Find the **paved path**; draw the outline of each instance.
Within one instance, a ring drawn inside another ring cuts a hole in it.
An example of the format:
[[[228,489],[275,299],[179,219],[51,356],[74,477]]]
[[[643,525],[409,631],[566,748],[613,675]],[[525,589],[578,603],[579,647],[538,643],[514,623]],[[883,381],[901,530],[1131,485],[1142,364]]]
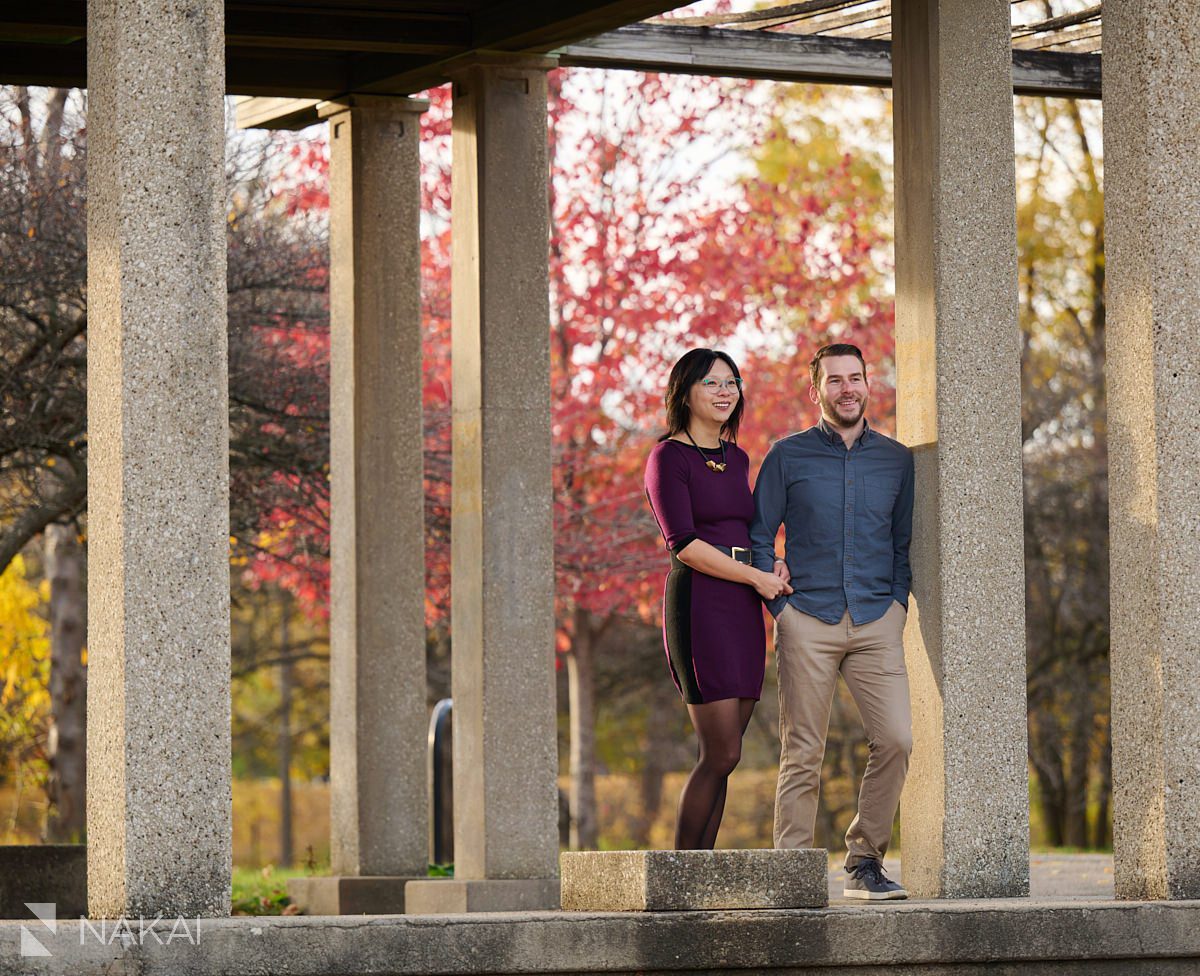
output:
[[[1111,854],[1031,854],[1031,897],[1050,899],[1072,898],[1111,900],[1115,897],[1113,882],[1113,860]],[[853,902],[843,897],[844,874],[840,859],[831,859],[829,878],[830,904],[848,904]],[[900,858],[886,858],[885,869],[893,879],[903,880],[902,863]]]

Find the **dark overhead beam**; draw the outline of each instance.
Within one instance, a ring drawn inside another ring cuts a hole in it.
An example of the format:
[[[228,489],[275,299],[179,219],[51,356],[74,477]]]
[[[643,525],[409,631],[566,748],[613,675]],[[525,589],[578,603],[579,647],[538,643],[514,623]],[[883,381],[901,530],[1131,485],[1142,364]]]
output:
[[[1101,55],[1066,52],[1013,50],[1013,65],[1014,93],[1021,95],[1034,95],[1101,99]]]
[[[504,0],[500,3],[485,7],[472,14],[471,52],[540,53],[560,45],[596,35],[678,6],[680,0],[647,0],[611,2],[592,0]],[[354,90],[369,93],[412,94],[447,82],[445,70],[452,57],[436,58],[398,73],[369,55],[357,55],[352,70]]]
[[[326,98],[331,93],[347,90],[348,82],[348,62],[345,56],[326,55],[310,52],[304,54],[231,48],[226,51],[226,83],[229,94],[260,95],[276,95],[282,93],[295,97]],[[0,43],[0,78],[4,84],[83,88],[87,86],[87,45],[81,41],[74,44],[49,48],[45,45]]]
[[[640,24],[628,26],[560,48],[556,52],[562,65],[754,78],[784,81],[889,87],[891,83],[891,43],[820,35],[676,27]],[[1100,98],[1101,57],[1098,55],[1040,51],[1013,51],[1014,93],[1063,97]]]
[[[406,57],[380,55],[365,53],[353,56],[350,65],[350,86],[345,93],[383,94],[411,96],[430,88],[446,83],[445,65],[453,61],[452,57],[431,58],[414,55]]]
[[[308,50],[368,51],[449,55],[468,49],[471,38],[471,23],[464,14],[426,15],[371,11],[332,12],[328,10],[313,11],[297,8],[285,16],[278,12],[230,4],[226,16],[226,42],[228,46],[282,48]]]
[[[556,51],[563,65],[885,87],[891,84],[890,43],[839,37],[636,24],[570,43]],[[446,53],[316,50],[296,46],[274,47],[270,36],[259,34],[252,44],[231,44],[227,49],[227,88],[231,94],[327,99],[354,91],[408,94],[445,82],[445,64],[465,49],[446,44]],[[73,18],[81,17],[85,4],[69,0],[42,0],[22,5],[20,21],[6,20],[0,42],[0,79],[1,83],[74,87],[86,86],[86,46],[83,40],[68,41],[78,33]],[[1013,51],[1013,81],[1016,94],[1100,98],[1100,55],[1044,51]],[[298,13],[290,30],[316,44],[323,20]],[[365,22],[347,14],[341,41],[367,34]],[[252,20],[247,7],[233,18],[232,27],[248,30]],[[590,15],[599,16],[606,8],[594,8]],[[56,29],[58,41],[45,43]],[[335,32],[330,44],[341,44]],[[384,45],[395,39],[381,35]]]
[[[25,42],[55,45],[70,43],[83,39],[86,33],[86,3],[82,0],[44,0],[44,2],[14,3],[3,5],[12,9],[0,9],[0,42]]]
[[[86,81],[86,47],[81,40],[73,44],[49,47],[43,44],[0,43],[0,81],[5,84],[73,88],[83,88]]]
[[[606,2],[594,0],[505,0],[481,8],[472,18],[473,27],[472,48],[510,51],[544,51],[648,18],[678,7],[681,0],[621,0]]]
[[[297,52],[256,48],[231,48],[226,48],[226,91],[232,95],[288,95],[293,97],[326,98],[332,93],[346,91],[349,85],[349,59],[343,54],[316,52]]]
[[[889,86],[891,81],[890,44],[880,41],[861,41],[829,36],[639,24],[625,27],[560,48],[556,53],[563,65],[795,81],[822,82],[855,85]]]

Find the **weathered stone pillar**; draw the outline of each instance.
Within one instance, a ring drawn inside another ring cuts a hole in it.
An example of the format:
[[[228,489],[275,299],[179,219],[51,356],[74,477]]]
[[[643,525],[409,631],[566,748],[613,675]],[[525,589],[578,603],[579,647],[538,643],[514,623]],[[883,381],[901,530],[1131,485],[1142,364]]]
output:
[[[455,880],[415,882],[408,886],[409,911],[433,912],[558,907],[556,712],[554,670],[554,586],[549,365],[546,71],[555,63],[550,58],[466,63],[454,76],[452,340],[453,374],[452,632],[453,640]]]
[[[404,912],[404,883],[427,875],[428,817],[425,752],[427,733],[424,603],[424,510],[422,404],[419,123],[427,101],[355,95],[350,101],[319,104],[318,113],[329,120],[330,169],[331,425],[331,833],[332,877],[303,879],[288,889],[314,915]]]
[[[90,914],[95,917],[228,915],[230,909],[231,823],[228,435],[224,189],[224,5],[218,0],[197,0],[187,5],[125,0],[96,0],[88,5],[89,165],[88,241],[89,635],[87,810]]]
[[[1200,463],[1200,341],[1195,312],[1200,303],[1200,252],[1196,248],[1200,211],[1200,66],[1194,54],[1200,44],[1200,9],[1163,0],[1107,0],[1104,9],[1104,111],[1110,532],[1113,819],[1116,893],[1120,898],[1200,899],[1200,597],[1200,498],[1194,486]]]
[[[906,657],[912,690],[914,749],[901,809],[903,882],[916,897],[989,897],[1026,895],[1029,889],[1019,332],[1018,328],[1014,152],[1009,7],[1007,0],[907,0],[892,7],[895,104],[898,433],[916,452],[917,487],[912,552],[914,591],[906,633]]]

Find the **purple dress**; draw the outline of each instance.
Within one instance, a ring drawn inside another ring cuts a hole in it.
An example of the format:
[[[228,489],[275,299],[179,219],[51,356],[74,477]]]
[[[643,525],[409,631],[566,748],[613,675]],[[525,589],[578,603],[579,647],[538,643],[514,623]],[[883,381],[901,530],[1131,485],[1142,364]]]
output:
[[[696,538],[717,546],[750,548],[749,525],[755,510],[749,486],[749,458],[743,450],[726,442],[726,470],[718,473],[708,468],[699,451],[691,445],[668,439],[655,446],[648,459],[644,485],[653,511],[672,556],[664,590],[664,642],[672,676],[685,702],[699,704],[733,698],[759,699],[765,671],[765,634],[760,597],[751,586],[713,577],[685,566],[674,555]],[[706,455],[720,461],[720,451],[709,451]]]

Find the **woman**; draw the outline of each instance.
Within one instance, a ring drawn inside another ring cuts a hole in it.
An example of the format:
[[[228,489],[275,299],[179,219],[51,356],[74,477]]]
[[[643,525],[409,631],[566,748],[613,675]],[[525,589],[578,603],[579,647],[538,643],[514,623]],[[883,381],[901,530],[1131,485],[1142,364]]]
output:
[[[765,639],[761,600],[792,592],[785,578],[749,566],[749,524],[755,510],[748,482],[749,458],[735,443],[744,407],[741,377],[733,360],[723,352],[697,348],[684,355],[671,371],[666,397],[667,432],[650,454],[645,471],[646,492],[672,558],[664,592],[664,637],[671,674],[686,704],[699,742],[698,761],[681,793],[676,832],[676,849],[713,849],[722,816],[728,779],[740,758],[741,740],[762,687],[765,661]],[[782,563],[776,563],[780,575],[788,572]]]

